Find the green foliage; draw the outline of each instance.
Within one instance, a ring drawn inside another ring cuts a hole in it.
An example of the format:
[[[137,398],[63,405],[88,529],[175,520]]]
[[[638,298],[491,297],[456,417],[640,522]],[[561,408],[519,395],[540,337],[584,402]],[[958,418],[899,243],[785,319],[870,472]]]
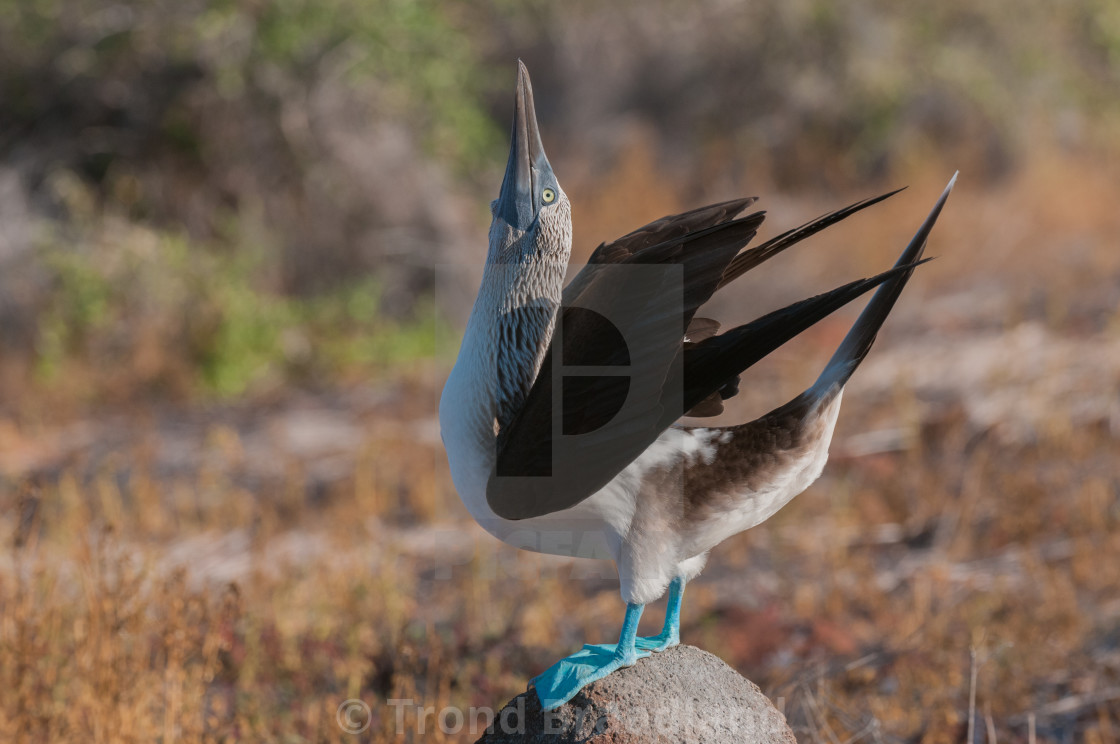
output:
[[[217,70],[231,96],[269,68],[297,79],[310,79],[328,63],[341,60],[348,74],[377,78],[430,114],[475,108],[481,54],[460,27],[450,5],[432,0],[278,0],[269,3],[235,0],[0,0],[0,36],[5,42],[3,56],[19,64],[2,74],[15,80],[34,62],[51,61],[56,70],[98,76],[122,72],[117,65],[144,59],[177,63],[193,62],[205,71]]]
[[[202,380],[208,389],[225,396],[241,394],[253,385],[282,374],[287,361],[283,341],[286,332],[300,324],[299,306],[292,300],[257,290],[251,278],[261,261],[251,253],[218,255],[207,270],[195,275],[195,295],[204,310],[200,318],[187,318],[191,333],[193,359],[197,361]]]
[[[235,396],[264,387],[357,374],[371,376],[434,355],[437,318],[429,308],[404,321],[383,317],[376,280],[368,278],[333,292],[309,298],[289,297],[261,286],[264,251],[249,245],[236,250],[193,243],[181,234],[155,232],[111,220],[80,241],[85,250],[75,251],[56,237],[39,249],[53,285],[40,318],[36,360],[41,381],[48,385],[58,380],[68,365],[76,363],[129,375],[129,384],[159,387],[169,375],[193,381],[187,389],[221,397]]]
[[[430,359],[436,355],[436,338],[442,322],[430,301],[421,302],[410,320],[403,322],[385,318],[380,311],[380,286],[376,279],[368,278],[331,294],[310,299],[302,304],[302,315],[307,328],[321,332],[330,329],[334,331],[319,336],[317,346],[323,362],[333,369],[360,369],[378,366],[397,367],[417,359]],[[378,329],[376,333],[368,332],[374,328]]]
[[[86,339],[104,326],[112,295],[112,288],[102,274],[76,253],[58,250],[47,250],[45,254],[45,262],[55,281],[56,290],[48,309],[39,317],[38,366],[40,374],[47,379],[52,379],[65,358],[74,351],[85,346]]]
[[[145,106],[167,107],[166,135],[176,142],[194,142],[201,132],[190,132],[190,119],[175,114],[191,106],[191,83],[201,80],[230,100],[256,95],[306,91],[323,76],[341,75],[355,84],[374,82],[381,88],[382,103],[409,120],[440,157],[473,166],[498,143],[496,131],[481,105],[483,73],[480,52],[456,22],[447,4],[429,0],[280,0],[263,4],[249,0],[124,0],[0,0],[0,91],[5,109],[0,115],[30,122],[50,112],[51,105],[78,105],[81,93],[62,87],[82,80],[133,85],[128,97],[108,108],[139,105],[143,96],[152,99]],[[164,76],[154,90],[145,89]]]
[[[257,14],[252,56],[292,70],[316,69],[332,57],[340,61],[345,74],[358,81],[374,79],[386,86],[385,103],[416,124],[440,156],[473,166],[497,144],[495,129],[480,105],[483,75],[478,52],[467,34],[453,24],[446,4],[432,0],[378,0],[372,3],[355,0],[288,0],[270,4]],[[246,13],[244,5],[228,4],[226,12],[237,16]]]

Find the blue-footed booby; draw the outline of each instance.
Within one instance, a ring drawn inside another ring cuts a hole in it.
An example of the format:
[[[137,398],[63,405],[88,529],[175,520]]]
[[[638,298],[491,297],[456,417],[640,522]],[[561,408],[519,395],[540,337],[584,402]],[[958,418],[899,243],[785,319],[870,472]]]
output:
[[[852,204],[748,249],[765,214],[739,215],[757,200],[737,199],[662,218],[598,248],[566,287],[564,281],[572,245],[572,210],[547,158],[540,138],[528,71],[519,63],[511,150],[498,198],[493,202],[488,254],[479,292],[440,403],[440,424],[455,486],[471,515],[491,534],[517,547],[560,555],[614,559],[626,613],[618,644],[588,645],[532,680],[544,709],[554,709],[571,699],[585,685],[679,642],[680,605],[685,584],[702,570],[709,551],[724,539],[763,522],[818,478],[824,467],[845,384],[867,354],[878,331],[922,257],[926,241],[952,187],[952,180],[892,269],[802,301],[721,333],[718,322],[695,315],[717,290],[797,242],[891,195],[887,194]],[[756,420],[736,426],[681,426],[680,417],[717,415],[737,389],[740,373],[828,314],[877,286],[876,292],[811,388]],[[669,590],[669,602],[662,631],[654,637],[636,637],[643,607]]]

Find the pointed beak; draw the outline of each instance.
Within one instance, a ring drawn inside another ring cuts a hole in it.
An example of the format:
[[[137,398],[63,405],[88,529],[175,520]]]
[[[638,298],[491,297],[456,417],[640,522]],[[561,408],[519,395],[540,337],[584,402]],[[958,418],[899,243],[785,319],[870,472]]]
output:
[[[510,155],[495,212],[512,226],[523,231],[528,229],[540,207],[538,189],[540,174],[551,169],[541,141],[535,112],[531,82],[525,65],[520,60]]]

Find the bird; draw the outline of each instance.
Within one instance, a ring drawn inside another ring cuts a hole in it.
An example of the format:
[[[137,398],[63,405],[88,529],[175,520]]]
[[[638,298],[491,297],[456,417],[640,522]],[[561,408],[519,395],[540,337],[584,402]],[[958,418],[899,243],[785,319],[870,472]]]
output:
[[[531,680],[544,710],[557,709],[590,683],[680,643],[680,611],[685,585],[702,571],[710,550],[725,539],[765,521],[819,477],[825,464],[846,383],[868,353],[878,331],[922,258],[927,240],[956,180],[956,173],[892,269],[803,300],[726,331],[697,311],[720,289],[801,240],[898,192],[886,193],[836,210],[752,247],[765,212],[744,213],[757,199],[739,198],[664,217],[594,249],[582,270],[564,285],[572,247],[572,210],[542,145],[528,69],[519,60],[510,151],[497,200],[492,201],[489,244],[480,287],[439,403],[440,428],[454,486],[472,517],[493,536],[516,547],[544,553],[614,560],[626,609],[617,644],[588,644]],[[731,426],[684,426],[680,418],[715,416],[738,390],[741,372],[821,319],[874,288],[874,294],[814,383],[799,395],[753,421]],[[662,630],[651,638],[636,635],[643,607],[669,592]]]

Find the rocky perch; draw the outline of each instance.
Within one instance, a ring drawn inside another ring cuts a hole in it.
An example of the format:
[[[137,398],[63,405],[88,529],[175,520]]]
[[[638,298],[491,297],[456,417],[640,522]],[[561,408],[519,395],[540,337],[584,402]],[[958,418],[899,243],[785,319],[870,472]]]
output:
[[[691,744],[762,743],[796,744],[786,720],[759,688],[715,656],[692,646],[680,646],[639,661],[635,666],[618,671],[586,687],[568,703],[551,712],[542,712],[536,692],[532,688],[514,698],[499,712],[492,725],[476,744],[654,744],[687,742]]]

